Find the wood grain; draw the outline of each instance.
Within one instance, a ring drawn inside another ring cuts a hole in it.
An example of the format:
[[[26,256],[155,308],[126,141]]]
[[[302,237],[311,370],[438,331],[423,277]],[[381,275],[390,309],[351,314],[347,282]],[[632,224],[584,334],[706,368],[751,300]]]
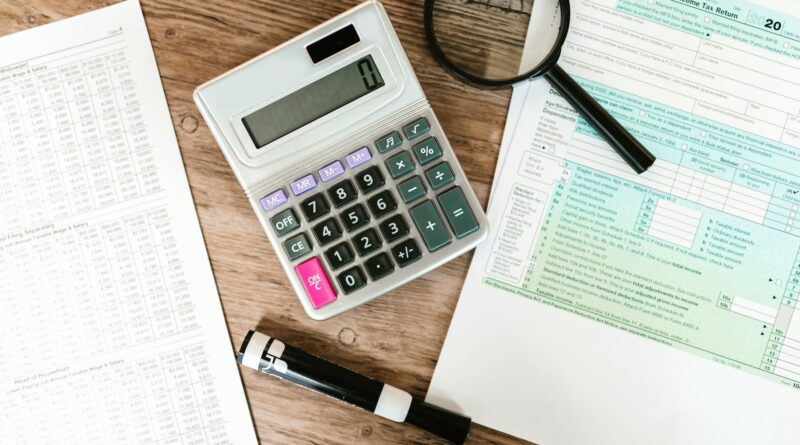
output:
[[[192,101],[191,93],[197,85],[228,70],[357,4],[355,0],[333,2],[308,0],[282,1],[185,0],[180,2],[161,0],[144,0],[142,5],[227,321],[233,353],[248,330],[254,327],[314,353],[423,397],[426,392],[471,258],[468,254],[387,295],[329,321],[316,322],[306,317],[243,193]],[[477,90],[453,80],[433,60],[426,45],[422,23],[422,1],[385,0],[385,6],[432,105],[482,203],[486,204],[511,92]],[[242,377],[261,444],[343,444],[404,443],[441,444],[435,437],[409,426],[391,422],[283,381],[242,370]],[[0,35],[8,34],[82,13],[116,2],[73,0],[50,0],[30,2],[0,0]],[[476,424],[469,440],[473,444],[504,444],[525,443]]]

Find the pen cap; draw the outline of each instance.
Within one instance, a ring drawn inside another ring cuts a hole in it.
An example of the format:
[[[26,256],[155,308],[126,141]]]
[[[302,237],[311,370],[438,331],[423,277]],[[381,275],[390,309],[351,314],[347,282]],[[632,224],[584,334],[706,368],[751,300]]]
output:
[[[414,398],[412,402],[406,417],[405,422],[409,423],[450,441],[456,444],[463,444],[468,436],[471,424],[471,419],[452,411],[429,404],[421,400]]]

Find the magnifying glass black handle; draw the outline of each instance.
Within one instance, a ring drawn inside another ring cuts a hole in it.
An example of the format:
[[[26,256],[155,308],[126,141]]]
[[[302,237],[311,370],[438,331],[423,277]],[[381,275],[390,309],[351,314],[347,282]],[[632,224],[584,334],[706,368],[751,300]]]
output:
[[[557,64],[544,75],[551,84],[604,138],[610,145],[638,175],[644,172],[655,163],[655,156],[649,151],[632,135],[562,68]]]

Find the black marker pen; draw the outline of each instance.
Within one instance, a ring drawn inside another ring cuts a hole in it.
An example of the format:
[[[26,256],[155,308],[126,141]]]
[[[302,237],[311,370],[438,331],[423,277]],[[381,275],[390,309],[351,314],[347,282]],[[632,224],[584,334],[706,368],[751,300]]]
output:
[[[370,378],[328,361],[309,354],[266,335],[251,330],[245,337],[237,356],[237,362],[244,366],[291,381],[300,385],[354,405],[396,422],[407,422],[457,444],[463,444],[468,434],[471,423],[471,419],[435,406],[413,397],[407,392]]]

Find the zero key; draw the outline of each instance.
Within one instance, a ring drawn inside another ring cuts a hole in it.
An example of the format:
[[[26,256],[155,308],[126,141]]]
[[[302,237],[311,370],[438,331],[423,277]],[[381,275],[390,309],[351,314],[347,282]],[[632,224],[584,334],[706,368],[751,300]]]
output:
[[[410,210],[410,214],[429,251],[432,252],[445,246],[451,242],[451,237],[440,215],[432,201],[428,200]]]

